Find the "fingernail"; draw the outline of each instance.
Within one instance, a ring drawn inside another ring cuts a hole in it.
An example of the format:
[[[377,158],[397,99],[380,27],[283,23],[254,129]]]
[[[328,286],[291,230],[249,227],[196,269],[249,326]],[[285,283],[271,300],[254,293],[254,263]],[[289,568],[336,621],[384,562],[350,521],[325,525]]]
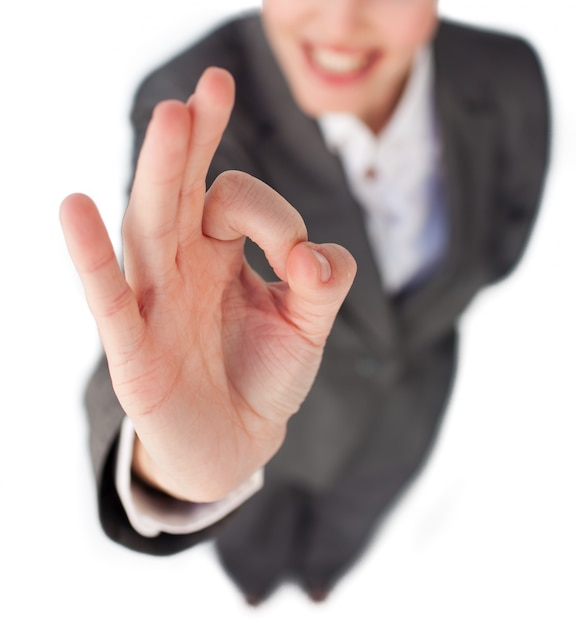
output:
[[[315,249],[311,249],[318,262],[320,267],[320,278],[321,282],[325,283],[329,281],[332,275],[332,270],[329,262],[323,254],[319,251]]]

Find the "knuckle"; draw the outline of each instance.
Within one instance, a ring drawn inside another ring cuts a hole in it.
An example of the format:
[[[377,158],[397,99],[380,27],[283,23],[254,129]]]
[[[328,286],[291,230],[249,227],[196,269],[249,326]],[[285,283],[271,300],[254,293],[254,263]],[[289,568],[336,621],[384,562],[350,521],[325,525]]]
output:
[[[210,191],[212,196],[216,198],[218,202],[226,206],[234,205],[243,200],[254,190],[256,184],[256,180],[248,174],[237,170],[230,170],[220,173],[213,183]]]
[[[105,303],[101,304],[96,314],[99,319],[105,319],[114,317],[120,313],[130,304],[132,297],[132,293],[129,287],[126,285],[122,290],[115,294]]]

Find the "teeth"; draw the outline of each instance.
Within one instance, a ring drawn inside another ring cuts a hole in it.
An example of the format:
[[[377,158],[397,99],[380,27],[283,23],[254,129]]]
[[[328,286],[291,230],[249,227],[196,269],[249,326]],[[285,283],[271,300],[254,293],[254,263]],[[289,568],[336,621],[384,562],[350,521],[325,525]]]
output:
[[[353,53],[337,51],[332,49],[324,48],[314,48],[310,51],[313,62],[322,69],[331,73],[346,74],[356,72],[366,65],[367,61],[367,56],[362,53]]]

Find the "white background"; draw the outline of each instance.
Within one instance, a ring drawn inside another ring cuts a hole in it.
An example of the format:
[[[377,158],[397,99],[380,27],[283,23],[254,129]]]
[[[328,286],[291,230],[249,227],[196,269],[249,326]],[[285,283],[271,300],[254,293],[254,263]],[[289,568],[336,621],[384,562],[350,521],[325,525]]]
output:
[[[130,137],[128,113],[133,90],[145,72],[180,49],[218,17],[256,3],[225,0],[102,0],[94,3],[64,0],[5,3],[0,11],[0,161],[1,349],[0,530],[0,624],[275,624],[384,624],[393,625],[576,625],[575,389],[574,196],[576,126],[575,43],[569,4],[560,0],[440,0],[443,14],[524,34],[538,47],[548,73],[555,116],[554,156],[540,221],[525,260],[511,280],[481,295],[463,321],[464,338],[458,381],[438,446],[424,475],[385,524],[369,552],[324,605],[312,605],[296,587],[284,586],[264,607],[250,610],[220,568],[209,543],[169,559],[132,553],[106,539],[99,527],[88,460],[81,392],[99,351],[98,338],[62,240],[57,215],[61,198],[78,190],[94,196],[117,242],[129,171]]]

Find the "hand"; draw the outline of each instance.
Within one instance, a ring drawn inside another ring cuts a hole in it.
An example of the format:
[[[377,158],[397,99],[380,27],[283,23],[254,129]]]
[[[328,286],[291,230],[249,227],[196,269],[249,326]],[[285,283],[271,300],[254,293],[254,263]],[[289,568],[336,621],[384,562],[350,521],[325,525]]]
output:
[[[325,341],[336,314],[353,281],[356,264],[348,252],[335,244],[317,245],[308,242],[305,226],[297,211],[267,185],[239,171],[221,174],[206,194],[205,175],[229,118],[234,98],[234,83],[229,73],[213,67],[205,72],[188,104],[167,100],[156,107],[138,161],[132,193],[123,224],[124,274],[121,269],[95,204],[87,197],[76,193],[63,201],[60,217],[69,251],[81,279],[105,350],[115,393],[138,433],[133,467],[147,481],[177,497],[200,503],[221,498],[270,459],[283,441],[287,420],[299,409],[317,373]],[[265,283],[247,264],[242,253],[245,235],[262,247],[280,282]]]

